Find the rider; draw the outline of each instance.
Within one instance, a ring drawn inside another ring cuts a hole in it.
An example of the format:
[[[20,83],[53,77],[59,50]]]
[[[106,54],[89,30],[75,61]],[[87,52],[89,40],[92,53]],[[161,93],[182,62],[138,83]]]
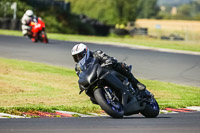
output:
[[[130,82],[131,82],[133,87],[136,88],[138,88],[140,90],[145,90],[146,88],[146,86],[139,82],[133,75],[130,70],[131,68],[127,64],[120,62],[116,61],[118,60],[114,58],[109,56],[102,51],[100,50],[94,51],[96,52],[91,52],[87,46],[85,44],[81,43],[80,44],[76,44],[72,49],[72,55],[74,60],[77,64],[75,66],[75,70],[78,76],[79,76],[81,69],[80,71],[80,66],[84,64],[85,62],[89,57],[96,58],[98,59],[100,64],[109,64],[109,68],[110,67],[121,74],[127,77]],[[80,88],[81,90],[83,89],[81,88]]]
[[[34,14],[32,10],[27,10],[23,16],[21,20],[22,26],[22,34],[25,36],[29,34],[27,33],[31,30],[31,26],[29,26],[29,25],[33,18]]]
[[[36,33],[32,33],[30,32],[32,27],[28,25],[31,23],[31,22],[35,20],[35,18],[37,18],[34,14],[32,10],[27,10],[23,16],[21,20],[22,26],[22,33],[25,37],[27,35],[28,36],[33,39],[31,40],[34,41],[35,41],[35,37],[37,36]]]

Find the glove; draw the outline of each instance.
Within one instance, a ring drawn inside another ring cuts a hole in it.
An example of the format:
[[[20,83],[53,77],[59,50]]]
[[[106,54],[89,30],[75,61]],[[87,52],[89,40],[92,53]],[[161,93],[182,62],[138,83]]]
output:
[[[132,66],[131,64],[130,66],[124,63],[121,63],[122,67],[123,68],[129,72],[131,72]]]

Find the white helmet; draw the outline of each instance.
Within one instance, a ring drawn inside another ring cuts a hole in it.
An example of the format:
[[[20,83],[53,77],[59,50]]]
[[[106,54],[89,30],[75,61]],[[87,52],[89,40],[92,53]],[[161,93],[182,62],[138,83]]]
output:
[[[33,11],[31,10],[27,10],[25,13],[27,16],[32,17],[33,15]]]
[[[78,44],[77,44],[73,47],[71,53],[72,51],[72,56],[74,60],[76,63],[80,63],[80,65],[83,65],[89,57],[90,56],[90,52],[88,47],[82,43]]]

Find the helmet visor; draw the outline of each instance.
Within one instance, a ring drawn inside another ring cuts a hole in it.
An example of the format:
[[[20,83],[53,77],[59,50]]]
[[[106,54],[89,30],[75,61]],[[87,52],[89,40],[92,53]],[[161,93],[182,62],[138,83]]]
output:
[[[86,50],[85,50],[80,53],[73,55],[73,58],[76,63],[78,63],[86,54]]]

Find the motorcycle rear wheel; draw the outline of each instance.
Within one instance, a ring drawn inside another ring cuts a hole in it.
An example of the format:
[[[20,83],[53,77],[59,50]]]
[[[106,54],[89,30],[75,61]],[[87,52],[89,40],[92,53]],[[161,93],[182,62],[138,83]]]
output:
[[[94,92],[94,95],[96,100],[102,109],[108,114],[112,117],[115,118],[123,118],[124,112],[122,105],[119,101],[114,101],[116,102],[112,103],[109,101],[108,100],[106,97],[107,94],[106,94],[105,90],[101,88],[97,88]]]
[[[48,41],[46,33],[43,31],[42,30],[40,37],[42,42],[44,43],[48,43]]]

